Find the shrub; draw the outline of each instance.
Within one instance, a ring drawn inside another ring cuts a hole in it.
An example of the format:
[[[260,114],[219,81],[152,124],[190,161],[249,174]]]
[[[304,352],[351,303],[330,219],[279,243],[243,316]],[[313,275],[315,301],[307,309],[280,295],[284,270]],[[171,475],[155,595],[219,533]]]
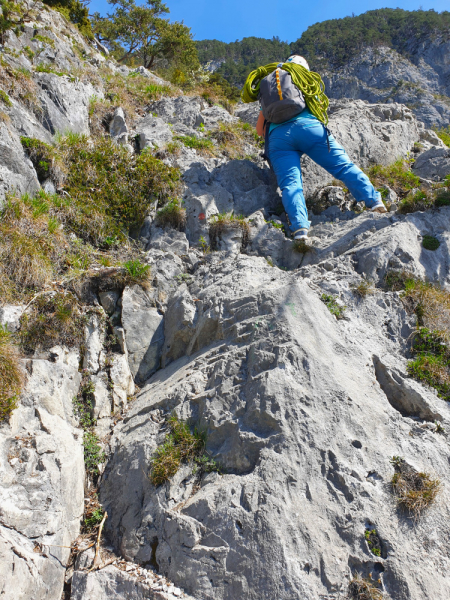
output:
[[[438,249],[440,245],[440,243],[438,239],[433,236],[429,235],[424,235],[422,240],[422,244],[423,248],[428,249],[426,250],[434,251]]]
[[[19,395],[21,391],[24,381],[24,376],[19,364],[19,356],[16,348],[12,342],[12,335],[4,325],[0,324],[0,423],[8,418],[12,411],[16,408]]]
[[[177,415],[173,414],[168,420],[169,433],[166,436],[164,443],[158,447],[152,460],[151,471],[149,477],[153,485],[157,486],[162,484],[176,474],[182,462],[196,461],[196,469],[200,468],[200,472],[207,472],[219,470],[218,466],[215,461],[205,454],[206,434],[197,428],[195,428],[192,434],[188,423],[179,419]]]
[[[32,353],[38,348],[44,350],[49,349],[55,345],[80,346],[84,339],[84,328],[85,318],[73,294],[57,292],[52,295],[44,294],[38,297],[21,319],[20,338],[22,348],[25,352]]]
[[[326,305],[329,310],[338,320],[344,318],[344,315],[346,307],[342,305],[337,302],[337,297],[332,295],[323,293],[321,296],[321,299]]]
[[[57,149],[58,157],[66,171],[64,188],[72,199],[70,209],[65,211],[61,216],[67,227],[83,239],[99,246],[106,237],[116,237],[123,240],[134,231],[138,230],[149,210],[153,206],[155,198],[162,202],[180,190],[180,173],[178,169],[167,166],[148,152],[144,152],[137,156],[131,156],[127,150],[107,138],[100,138],[91,143],[86,136],[71,134],[61,140]]]
[[[169,226],[177,230],[181,230],[184,228],[186,221],[186,212],[178,199],[172,199],[156,213],[156,223],[163,228]]]
[[[398,505],[406,510],[417,519],[423,511],[433,503],[441,488],[440,480],[432,478],[429,474],[417,471],[409,465],[400,457],[394,457],[391,461],[396,471],[391,481],[392,490],[396,498]]]

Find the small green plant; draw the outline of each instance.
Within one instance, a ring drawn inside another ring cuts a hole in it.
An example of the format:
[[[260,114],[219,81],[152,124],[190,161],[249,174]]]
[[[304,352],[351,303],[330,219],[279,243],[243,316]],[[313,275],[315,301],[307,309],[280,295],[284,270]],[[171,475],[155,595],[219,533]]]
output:
[[[376,529],[366,529],[365,534],[365,538],[369,547],[372,553],[376,556],[381,557],[381,541],[377,533]]]
[[[209,225],[209,235],[212,248],[217,250],[219,239],[223,231],[231,229],[242,229],[242,247],[246,246],[248,242],[250,231],[250,227],[248,221],[246,221],[243,215],[235,215],[232,213],[220,213],[212,216]]]
[[[57,76],[62,77],[68,75],[68,73],[67,72],[57,71],[53,68],[47,65],[41,64],[40,64],[35,67],[35,71],[38,73],[45,73],[57,75]]]
[[[424,190],[418,190],[410,193],[403,199],[399,202],[398,212],[401,214],[406,214],[419,211],[423,211],[432,208],[434,205],[435,200],[433,194]]]
[[[203,253],[206,254],[210,253],[211,249],[203,235],[201,236],[199,240],[199,245]]]
[[[439,421],[435,421],[435,433],[443,434],[445,433],[445,429],[444,428]]]
[[[53,48],[55,44],[54,40],[46,36],[43,36],[39,34],[38,34],[34,36],[31,41],[39,41],[39,42],[52,46]]]
[[[24,377],[19,362],[19,355],[16,347],[12,341],[12,335],[8,330],[6,325],[0,324],[0,423],[8,418],[12,412],[17,406],[18,399],[24,383]]]
[[[399,291],[404,290],[408,282],[413,282],[414,278],[412,274],[406,271],[400,271],[390,270],[386,272],[384,281],[386,289],[390,291]]]
[[[346,306],[342,305],[337,302],[337,297],[332,295],[323,293],[321,296],[321,300],[325,303],[331,314],[332,314],[338,319],[344,318],[344,314],[345,312]]]
[[[422,239],[422,246],[427,250],[434,251],[438,249],[440,245],[440,244],[439,240],[435,237],[430,235],[424,235]]]
[[[169,431],[162,445],[157,448],[153,458],[149,477],[153,485],[157,486],[162,484],[176,474],[182,462],[189,462],[194,461],[197,467],[204,471],[208,472],[219,469],[217,463],[205,454],[206,436],[205,432],[195,428],[192,434],[188,423],[179,419],[176,414],[172,414],[169,418],[167,423]]]
[[[421,152],[419,151],[423,148],[423,144],[421,144],[421,143],[416,141],[415,143],[414,141],[413,150],[415,152]]]
[[[144,87],[144,92],[149,100],[159,100],[162,96],[171,94],[172,90],[170,86],[163,85],[163,86],[156,84],[151,84]]]
[[[396,498],[398,505],[404,509],[415,518],[419,518],[423,511],[433,503],[441,489],[441,484],[439,480],[424,472],[418,472],[401,458],[397,456],[390,460],[396,471],[391,481],[392,490]]]
[[[312,250],[312,246],[309,245],[306,240],[302,239],[296,239],[298,240],[293,240],[292,245],[292,247],[294,251],[302,254],[306,254]]]
[[[23,147],[33,164],[37,173],[39,181],[43,181],[49,177],[53,160],[54,149],[50,145],[37,139],[22,136],[20,139]]]
[[[375,289],[373,282],[369,279],[363,277],[362,281],[358,284],[352,284],[351,288],[354,294],[360,298],[364,298],[369,295],[374,293]]]
[[[272,267],[274,267],[275,266],[273,261],[271,257],[267,257],[266,255],[265,259],[268,265]]]
[[[383,593],[376,585],[372,578],[363,578],[360,574],[356,574],[350,582],[349,585],[347,595],[347,600],[383,600]]]
[[[30,61],[32,61],[35,55],[35,54],[28,45],[23,48],[23,51],[27,56]]]
[[[99,475],[99,471],[98,466],[105,461],[106,457],[99,443],[98,437],[94,431],[85,431],[83,436],[84,456],[85,467],[86,471],[91,477],[95,477]]]
[[[180,231],[184,228],[186,221],[186,212],[177,198],[171,200],[160,209],[157,211],[156,218],[156,224],[164,228],[168,226]]]
[[[138,259],[134,259],[128,261],[123,264],[123,266],[127,273],[128,277],[130,283],[140,283],[148,281],[150,276],[150,272],[151,268],[149,264],[144,264]]]
[[[0,99],[6,106],[11,107],[12,107],[12,103],[7,93],[0,89]]]
[[[368,170],[368,175],[376,188],[386,185],[394,189],[399,196],[403,197],[413,189],[420,187],[420,179],[411,170],[411,160],[400,159],[388,166],[374,165]]]
[[[199,138],[192,136],[176,136],[174,139],[181,142],[187,147],[202,151],[211,150],[214,146],[213,142],[207,138]]]
[[[98,506],[91,511],[87,512],[85,516],[83,524],[86,531],[89,532],[93,531],[102,521],[104,515],[104,511],[102,507]]]

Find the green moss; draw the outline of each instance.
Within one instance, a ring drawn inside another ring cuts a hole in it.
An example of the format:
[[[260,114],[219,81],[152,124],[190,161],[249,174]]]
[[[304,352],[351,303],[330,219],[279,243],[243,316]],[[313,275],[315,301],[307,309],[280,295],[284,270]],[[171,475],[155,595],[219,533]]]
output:
[[[11,107],[12,105],[12,103],[7,93],[0,89],[0,99],[6,106]]]
[[[376,530],[377,529],[367,529],[365,532],[365,538],[370,549],[372,553],[376,556],[381,557],[381,542]]]
[[[424,235],[422,241],[422,246],[427,250],[434,251],[438,249],[440,245],[440,244],[439,240],[435,237],[430,235]]]
[[[346,307],[341,305],[337,302],[337,297],[332,295],[323,293],[321,296],[321,300],[325,303],[331,314],[332,314],[338,319],[343,319]]]
[[[41,182],[48,178],[50,174],[50,170],[53,160],[54,151],[51,146],[37,139],[22,136],[20,139],[23,147],[33,164],[36,170],[40,182]]]

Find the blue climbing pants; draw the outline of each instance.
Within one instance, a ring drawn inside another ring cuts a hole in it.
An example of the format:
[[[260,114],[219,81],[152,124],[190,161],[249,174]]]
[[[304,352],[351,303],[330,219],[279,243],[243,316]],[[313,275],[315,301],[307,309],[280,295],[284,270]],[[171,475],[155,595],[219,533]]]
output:
[[[351,162],[343,147],[338,144],[332,135],[329,136],[330,152],[328,150],[326,129],[320,121],[309,119],[299,119],[278,126],[269,134],[269,157],[277,178],[278,185],[282,192],[282,201],[293,231],[310,226],[303,190],[300,159],[304,153],[331,174],[335,178],[343,182],[358,202],[364,201],[367,208],[373,207],[381,196],[374,188],[369,179],[360,169]]]

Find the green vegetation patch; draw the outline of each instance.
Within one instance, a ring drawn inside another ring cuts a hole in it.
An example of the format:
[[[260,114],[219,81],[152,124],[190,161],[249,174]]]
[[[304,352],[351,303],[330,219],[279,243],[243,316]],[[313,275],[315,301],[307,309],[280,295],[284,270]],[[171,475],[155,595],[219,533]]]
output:
[[[182,207],[181,202],[177,199],[173,199],[156,212],[156,224],[164,228],[168,226],[180,231],[184,229],[186,222],[186,210]]]
[[[42,182],[48,178],[51,174],[50,170],[53,162],[54,149],[50,145],[37,139],[22,136],[20,139],[23,147],[33,164],[37,173],[39,181]]]
[[[374,282],[369,279],[363,278],[361,282],[357,284],[352,285],[351,288],[354,294],[358,297],[362,299],[369,295],[373,294],[375,291]]]
[[[73,400],[73,404],[74,414],[84,432],[83,439],[85,468],[89,477],[94,480],[98,477],[99,473],[98,465],[105,461],[106,456],[101,447],[97,436],[94,430],[96,423],[93,415],[94,411],[94,398],[95,386],[88,374],[84,372],[78,394]]]
[[[210,139],[206,138],[198,138],[194,136],[176,136],[175,139],[183,143],[187,147],[202,151],[209,150],[214,148],[214,144]]]
[[[411,165],[410,161],[403,159],[399,159],[389,166],[374,165],[368,169],[367,174],[376,188],[381,187],[383,185],[387,185],[396,191],[397,194],[402,198],[408,194],[412,189],[420,187],[420,180],[418,176],[414,175],[411,170]]]
[[[205,450],[206,440],[206,434],[195,427],[192,434],[188,423],[179,419],[176,414],[172,414],[167,422],[169,431],[163,444],[157,448],[154,455],[149,476],[151,482],[156,486],[160,485],[175,475],[182,463],[194,461],[196,466],[196,470],[200,469],[201,472],[220,471],[217,463],[207,455]]]
[[[24,376],[19,363],[19,355],[16,347],[12,340],[12,335],[5,325],[0,324],[0,423],[7,419],[11,413],[17,406],[18,399],[24,383]]]
[[[323,293],[321,296],[321,299],[326,305],[331,314],[333,314],[338,320],[344,318],[345,312],[346,307],[342,305],[337,302],[337,297],[332,295]]]
[[[84,339],[84,325],[86,320],[75,296],[70,293],[59,293],[43,294],[39,296],[21,318],[21,326],[19,335],[22,348],[26,353],[33,353],[37,349],[46,350],[56,345],[64,345],[70,347],[80,346]]]
[[[365,538],[371,552],[376,556],[381,557],[381,541],[377,533],[376,529],[366,529],[365,534]]]
[[[435,131],[438,136],[444,143],[446,145],[450,147],[450,125],[445,128],[434,128]]]
[[[0,89],[0,99],[6,106],[11,107],[12,105],[12,103],[7,93]]]
[[[220,237],[225,230],[234,229],[242,229],[242,247],[245,247],[248,242],[250,231],[249,223],[245,219],[243,215],[235,215],[232,213],[221,213],[212,216],[209,223],[209,235],[212,249],[217,249]]]
[[[37,41],[51,46],[54,47],[55,43],[53,39],[42,35],[38,34],[34,36],[31,41]]]
[[[418,472],[400,457],[396,456],[391,459],[391,463],[394,467],[395,473],[391,481],[392,490],[399,506],[404,509],[415,518],[419,518],[423,511],[433,503],[441,489],[441,482],[427,473],[422,472]]]
[[[431,192],[422,189],[411,192],[399,202],[398,212],[401,214],[406,214],[419,211],[424,211],[434,207],[435,203],[435,195]]]
[[[86,532],[90,532],[97,528],[100,524],[102,520],[104,515],[104,511],[101,506],[97,506],[86,511],[83,523],[84,528]]]
[[[151,269],[151,265],[143,263],[138,259],[134,259],[125,262],[123,266],[126,272],[127,285],[138,284],[145,286],[148,282],[150,277]]]
[[[427,250],[434,251],[438,249],[440,245],[440,244],[439,240],[435,237],[430,235],[424,235],[422,239],[422,246]]]
[[[106,237],[116,237],[123,240],[134,231],[138,230],[156,199],[162,204],[180,190],[180,173],[178,169],[168,166],[148,152],[143,152],[138,156],[130,155],[127,149],[115,144],[111,139],[103,138],[92,141],[83,135],[72,134],[61,139],[56,149],[58,159],[66,173],[64,188],[71,198],[71,208],[61,216],[66,226],[84,240],[99,246]]]

